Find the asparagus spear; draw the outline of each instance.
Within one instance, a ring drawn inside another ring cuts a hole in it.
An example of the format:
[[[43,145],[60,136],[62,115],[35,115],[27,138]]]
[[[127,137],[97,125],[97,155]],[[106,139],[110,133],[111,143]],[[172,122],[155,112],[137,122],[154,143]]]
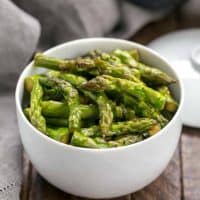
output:
[[[160,123],[161,127],[164,127],[168,122],[168,120],[161,114],[157,111],[150,105],[149,105],[143,101],[139,101],[133,97],[129,95],[125,94],[123,96],[123,100],[125,104],[126,105],[132,107],[136,113],[137,116],[144,117],[152,118],[156,120]]]
[[[72,137],[71,142],[72,145],[81,147],[92,148],[107,148],[110,147],[106,144],[102,144],[97,142],[93,139],[82,134],[76,131],[75,131]]]
[[[135,70],[132,70],[125,66],[119,65],[115,66],[99,58],[96,58],[94,61],[95,65],[96,66],[89,70],[85,67],[85,71],[86,71],[91,74],[96,76],[97,75],[105,74],[114,76],[115,77],[125,78],[136,82],[142,82],[137,78],[138,76],[138,71],[134,69]],[[80,76],[76,76],[72,74],[67,73],[51,72],[50,71],[50,76],[56,76],[69,82],[73,85],[77,85],[76,86],[80,85],[84,82],[86,82],[86,79]]]
[[[129,121],[123,122],[116,122],[116,123],[112,125],[111,130],[108,135],[122,135],[132,133],[130,134],[137,133],[142,133],[148,131],[148,130],[158,124],[157,123],[155,120],[147,118],[142,118],[140,119],[134,119]]]
[[[152,127],[157,126],[157,122],[155,120],[148,118],[136,118],[130,121],[116,122],[111,125],[109,132],[105,135],[108,136],[116,136],[128,134],[140,134],[146,132],[148,132],[149,129],[152,129]],[[90,136],[95,137],[102,136],[102,134],[101,130],[99,126],[93,126],[89,128],[84,128],[80,130],[80,133],[86,136]]]
[[[121,93],[121,92],[129,94],[136,97],[140,100],[144,101],[151,104],[155,109],[159,110],[163,110],[165,106],[166,101],[166,97],[161,94],[155,90],[146,86],[142,84],[123,79],[111,77],[112,76],[102,75],[104,76],[99,76],[89,81],[81,86],[84,90],[85,89],[93,91],[106,91],[115,90]]]
[[[48,74],[49,77],[57,78],[62,79],[68,82],[74,86],[77,87],[85,82],[87,82],[87,79],[81,76],[80,76],[73,74],[65,72],[54,71],[50,71]]]
[[[142,78],[146,81],[156,85],[167,85],[175,82],[175,80],[171,77],[165,73],[160,70],[156,68],[149,67],[149,66],[144,64],[140,62],[137,62],[134,56],[136,56],[130,51],[129,51],[117,49],[113,53],[120,58],[123,63],[127,64],[131,67],[133,67],[139,70]]]
[[[69,115],[69,111],[68,107],[65,103],[57,101],[51,101],[42,101],[41,103],[42,109],[42,113],[45,117],[62,118],[67,118]],[[110,101],[111,102],[109,102],[112,108],[112,113],[113,111],[114,118],[119,119],[131,119],[135,118],[135,111],[132,109],[128,108],[123,105],[120,105],[118,106],[114,103]],[[97,119],[98,117],[98,109],[96,105],[92,104],[86,105],[81,105],[81,104],[78,106],[81,111],[81,118],[84,119],[89,119],[89,118],[93,119]]]
[[[143,64],[145,63],[139,63],[138,67],[136,68],[140,71],[142,79],[148,83],[155,85],[168,85],[176,82],[176,80],[171,77],[167,74],[160,70],[156,68],[148,67],[150,66]]]
[[[178,104],[173,98],[171,95],[169,88],[166,86],[160,86],[158,89],[158,91],[162,94],[167,98],[166,103],[167,101],[165,108],[167,111],[172,112],[174,113],[177,109],[178,108]]]
[[[134,110],[127,107],[126,107],[122,104],[118,106],[114,102],[110,101],[110,105],[111,105],[115,120],[116,119],[123,119],[130,120],[135,118],[136,116],[135,117],[135,112]]]
[[[68,121],[69,125],[69,130],[71,134],[74,130],[75,130],[80,128],[81,118],[81,113],[79,109],[77,109],[77,107],[79,104],[79,95],[77,90],[69,83],[60,79],[54,78],[50,78],[42,77],[44,78],[40,78],[40,81],[44,83],[45,82],[50,85],[53,86],[53,85],[58,86],[62,89],[63,94],[64,98],[69,110],[69,117]]]
[[[63,118],[49,117],[45,117],[47,125],[49,125],[59,127],[68,127],[69,123],[68,122],[68,118]]]
[[[39,130],[44,133],[46,133],[46,123],[45,119],[42,115],[41,101],[43,96],[43,90],[39,82],[38,77],[35,77],[33,82],[33,88],[31,92],[30,103],[30,120],[33,125]]]
[[[68,106],[64,103],[56,101],[44,101],[41,103],[42,107],[42,114],[45,116],[51,117],[66,118],[69,116],[69,111]],[[78,108],[81,112],[81,118],[84,119],[93,118],[97,118],[98,114],[98,110],[96,106],[92,104],[88,105],[81,105],[81,104],[77,106]]]
[[[106,141],[102,138],[97,137],[95,138],[91,138],[84,135],[76,131],[72,137],[71,144],[75,146],[90,148],[104,148],[117,147],[121,146],[128,145],[141,141],[143,139],[142,136],[138,135],[127,135],[119,138],[113,141]]]
[[[120,66],[122,66],[121,60],[117,57],[113,55],[106,53],[103,52],[100,56],[101,59],[115,66],[115,65]]]
[[[56,101],[50,100],[52,101],[43,101],[41,102],[42,110],[42,114],[45,116],[49,117],[66,118],[69,116],[69,111],[68,106],[64,103],[57,101]]]
[[[53,139],[61,142],[67,144],[69,141],[69,132],[67,128],[65,127],[47,127],[47,135]]]
[[[91,51],[85,56],[93,59],[100,58],[101,58],[101,59],[110,63],[113,64],[115,63],[116,65],[116,63],[121,64],[121,60],[113,54],[111,53],[112,54],[104,52],[103,53],[100,49],[96,49]]]
[[[143,140],[143,139],[142,135],[124,135],[126,136],[121,136],[115,139],[114,142],[114,146],[115,144],[116,143],[117,143],[119,147],[120,146],[129,145]],[[109,142],[110,146],[112,145],[112,141]]]
[[[73,85],[75,87],[76,87],[85,95],[84,98],[87,99],[85,98],[92,99],[94,101],[96,101],[96,96],[91,93],[78,88],[81,84],[85,83],[87,81],[84,77],[76,75],[70,73],[55,71],[54,72],[53,70],[48,73],[48,77],[53,78],[58,78],[66,81]],[[50,84],[46,81],[45,81],[42,83],[45,87],[45,85],[50,87]],[[53,89],[58,91],[57,93],[61,92],[60,91],[58,87],[58,90],[54,85]],[[56,99],[51,97],[54,95],[52,94],[50,99]],[[82,100],[81,98],[80,101]]]
[[[52,77],[57,77],[69,82],[76,87],[78,87],[82,84],[86,83],[88,81],[83,77],[72,74],[66,73],[62,73],[55,71],[51,71],[50,73],[49,71],[49,76]],[[114,113],[116,118],[122,118],[125,117],[126,119],[130,119],[134,117],[134,111],[129,109],[122,108],[122,105],[121,107],[114,105],[111,102],[112,109]],[[98,104],[97,97],[96,95],[91,93],[91,92],[79,89],[85,94],[83,95],[85,95],[89,97],[95,102]],[[105,96],[102,92],[99,96]],[[120,116],[121,113],[121,117]]]
[[[97,99],[98,109],[99,107],[100,120],[99,122],[102,134],[106,136],[109,130],[113,120],[113,115],[111,105],[110,105],[108,100],[106,96],[107,95],[100,93],[102,94],[98,94]]]
[[[96,95],[95,95],[92,93],[88,91],[86,91],[83,89],[81,89],[79,88],[81,84],[83,84],[87,82],[87,78],[86,80],[84,77],[72,74],[71,74],[64,72],[60,73],[60,72],[51,71],[50,73],[49,71],[49,76],[54,78],[56,78],[54,77],[59,78],[68,82],[74,86],[75,87],[79,89],[79,91],[81,91],[85,96],[90,98],[92,101],[96,102]]]
[[[42,103],[43,110],[42,112],[45,117],[46,121],[47,124],[59,127],[59,126],[68,127],[68,116],[65,111],[67,107],[64,103],[52,101],[45,101],[43,102]],[[81,118],[82,119],[96,119],[98,116],[98,110],[96,106],[94,105],[80,105],[80,109],[82,113]],[[120,107],[122,106],[117,106],[117,108],[115,106],[114,112],[115,115],[117,119],[121,119],[124,118],[129,120],[133,120],[131,119],[135,118],[135,114],[133,110],[125,108]],[[24,111],[25,115],[29,120],[29,116],[30,108],[25,108]],[[81,123],[81,126],[85,124],[88,126],[89,122],[88,120]],[[92,133],[96,131],[93,128],[91,129]],[[100,131],[99,126],[97,131]],[[58,114],[62,114],[62,111],[64,115],[60,115]],[[94,125],[94,122],[91,123]],[[116,109],[119,111],[115,111]],[[89,127],[88,130],[89,131],[90,131]],[[121,113],[124,112],[126,113]],[[52,104],[52,108],[51,106]],[[63,111],[62,109],[63,107]]]
[[[38,67],[42,67],[55,70],[65,70],[69,72],[74,72],[87,71],[90,73],[94,74],[98,73],[98,75],[102,74],[106,74],[118,77],[127,78],[127,79],[139,82],[139,78],[138,80],[133,73],[129,68],[124,66],[122,67],[120,66],[116,67],[98,58],[94,59],[94,60],[86,58],[79,59],[73,60],[66,60],[58,59],[50,57],[40,54],[36,54],[34,61],[34,66]],[[95,69],[94,71],[90,71],[90,69]]]
[[[51,82],[46,81],[46,79],[41,79],[40,82],[41,83],[43,87],[44,95],[43,99],[47,101],[48,100],[63,100],[63,96],[61,88],[55,85],[51,85]],[[65,80],[70,83],[76,87],[77,87],[82,83],[86,82],[87,81],[85,78],[76,75],[63,72],[61,73],[57,71],[50,71],[48,75],[49,75],[49,77],[59,78]],[[30,76],[25,79],[25,90],[30,93],[32,89],[33,85],[33,81],[35,77],[43,77],[39,75],[32,75],[34,76]],[[82,95],[80,101],[85,104],[89,102],[90,98],[87,97]],[[81,90],[79,90],[86,93],[87,96],[93,96],[91,95],[87,95],[90,92]]]
[[[78,92],[75,88],[74,89],[70,83],[64,81],[56,80],[56,81],[60,86],[64,94],[63,94],[69,109],[69,122],[68,120],[69,126],[68,124],[70,133],[73,133],[75,130],[80,128],[81,124],[81,112],[79,108],[78,109],[79,101],[79,96]]]
[[[43,98],[46,100],[61,100],[63,97],[62,92],[60,88],[56,86],[52,87],[49,83],[44,82],[44,83],[40,81],[43,86],[43,94],[44,92]],[[39,75],[28,76],[30,77],[25,78],[24,85],[26,91],[30,93],[31,92],[33,87],[35,77],[36,78],[43,77],[45,76],[41,75],[37,74]]]
[[[132,67],[136,67],[138,64],[137,60],[133,57],[132,56],[136,55],[136,56],[138,60],[138,56],[136,52],[133,53],[133,50],[130,55],[130,51],[123,50],[117,49],[115,50],[111,53],[118,57],[121,61],[123,63],[130,65]]]
[[[99,58],[96,58],[95,61],[95,65],[97,68],[91,70],[88,72],[96,76],[104,74],[109,75],[116,77],[123,78],[136,82],[141,82],[135,75],[135,71],[125,66],[123,66],[118,64],[113,65]]]
[[[69,119],[68,118],[69,122],[69,125],[68,125],[70,132],[71,133],[72,133],[76,130],[79,130],[81,126],[81,112],[78,107],[77,105],[75,106],[71,106],[71,109],[69,106],[70,110],[69,108],[70,112]]]
[[[61,126],[66,127],[68,126],[68,122],[67,118],[63,118],[49,117],[45,117],[46,123],[46,124],[56,126]],[[25,108],[24,111],[25,116],[29,119],[27,120],[30,120],[30,108]]]
[[[102,51],[100,49],[96,49],[91,51],[85,56],[93,59],[94,59],[101,56],[102,55]]]
[[[34,80],[42,76],[38,74],[35,75],[31,76],[25,78],[24,83],[24,87],[27,92],[31,93],[34,83]]]
[[[63,59],[55,58],[41,54],[42,53],[38,53],[35,55],[34,62],[34,66],[39,67],[46,68],[54,70],[58,70],[72,72],[78,72],[85,71],[85,67],[87,69],[94,68],[95,66],[95,64],[93,60],[91,59],[84,59],[80,58],[76,59]]]
[[[59,87],[49,88],[43,87],[44,92],[44,96],[43,99],[46,100],[61,100],[59,101],[63,100],[63,96],[62,91]]]

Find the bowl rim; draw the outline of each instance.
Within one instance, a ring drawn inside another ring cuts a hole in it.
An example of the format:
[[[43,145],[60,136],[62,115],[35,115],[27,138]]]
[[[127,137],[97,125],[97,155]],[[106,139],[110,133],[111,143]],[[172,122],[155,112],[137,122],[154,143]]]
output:
[[[44,54],[48,55],[48,54],[58,50],[59,49],[61,49],[67,45],[68,46],[73,45],[77,43],[98,42],[96,41],[103,42],[112,42],[121,43],[125,45],[133,45],[148,52],[161,59],[168,67],[174,73],[178,80],[180,89],[180,99],[179,106],[175,114],[168,124],[163,128],[156,134],[139,142],[124,146],[107,148],[99,148],[101,149],[90,148],[80,147],[62,143],[51,138],[41,132],[28,121],[23,112],[19,97],[21,84],[23,84],[24,80],[23,76],[29,68],[33,67],[33,60],[29,63],[26,66],[21,73],[18,79],[15,91],[15,100],[16,108],[19,114],[21,115],[22,119],[27,126],[35,132],[41,137],[48,142],[62,148],[66,148],[66,151],[70,149],[76,151],[97,152],[118,151],[127,149],[131,148],[135,148],[142,145],[146,143],[149,143],[157,138],[161,135],[170,127],[171,127],[178,117],[180,116],[184,101],[184,94],[183,83],[180,77],[167,60],[161,55],[155,51],[143,45],[136,42],[115,38],[98,37],[94,37],[92,38],[88,38],[78,39],[66,42],[55,46],[45,51]]]

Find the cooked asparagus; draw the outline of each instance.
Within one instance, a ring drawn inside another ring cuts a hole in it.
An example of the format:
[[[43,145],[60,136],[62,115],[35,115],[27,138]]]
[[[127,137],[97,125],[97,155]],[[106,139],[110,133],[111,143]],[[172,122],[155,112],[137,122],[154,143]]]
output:
[[[117,78],[105,75],[101,75],[103,76],[98,76],[95,78],[82,85],[82,88],[85,89],[92,91],[105,91],[116,90],[119,92],[126,93],[124,94],[129,94],[138,98],[139,100],[144,101],[149,103],[158,110],[163,110],[166,102],[166,97],[161,94],[155,90],[142,84],[133,82],[128,80]]]
[[[47,135],[53,139],[66,144],[69,142],[69,132],[67,128],[65,127],[58,127],[60,128],[56,127],[47,127]]]
[[[105,148],[118,147],[135,143],[154,135],[171,120],[178,107],[178,103],[174,99],[169,91],[168,84],[175,83],[174,79],[164,72],[160,70],[147,65],[141,61],[138,49],[132,49],[126,50],[116,49],[110,52],[104,52],[100,50],[92,50],[87,54],[74,58],[56,58],[39,53],[34,57],[34,66],[49,69],[46,73],[33,75],[25,78],[24,87],[27,92],[30,102],[24,109],[24,113],[31,123],[39,130],[48,136],[57,141],[76,146],[90,148]]]
[[[124,96],[123,94],[123,100],[125,104],[126,105],[132,107],[135,111],[138,116],[143,117],[147,117],[152,118],[156,120],[160,123],[161,127],[164,127],[168,122],[168,120],[161,114],[157,111],[150,105],[146,103],[143,101],[139,101],[133,97],[129,95],[125,94]]]
[[[147,132],[155,126],[157,126],[157,122],[155,120],[148,118],[136,118],[134,119],[129,121],[117,122],[113,123],[109,131],[106,135],[107,136],[116,136],[128,134],[137,134]],[[101,131],[100,126],[91,126],[93,127],[82,129],[80,130],[81,134],[85,135],[86,136],[93,136],[99,137],[97,136],[102,136],[102,132]]]
[[[38,77],[35,77],[33,83],[33,87],[31,92],[30,103],[30,115],[29,117],[31,122],[37,129],[46,134],[46,123],[45,118],[42,116],[42,112],[41,103],[43,95],[43,90],[39,82]]]
[[[105,137],[109,131],[110,128],[113,120],[113,114],[111,106],[106,96],[107,95],[100,93],[97,97],[97,102],[99,110],[100,119],[99,124],[101,129],[101,133],[102,132]]]
[[[62,89],[63,95],[65,99],[66,104],[68,107],[69,111],[69,115],[68,124],[70,133],[73,133],[73,131],[80,128],[81,120],[81,113],[79,109],[77,109],[77,107],[79,104],[79,95],[77,90],[69,83],[65,81],[55,78],[48,78],[44,77],[39,79],[41,80],[39,81],[46,82],[52,86],[54,85],[59,87]]]
[[[170,112],[174,112],[176,111],[178,107],[178,103],[175,101],[171,95],[169,88],[166,86],[162,86],[158,88],[158,91],[162,94],[167,98],[166,102],[165,109]]]
[[[156,68],[149,67],[149,66],[143,63],[137,61],[138,57],[138,54],[135,52],[134,54],[133,51],[129,51],[117,49],[113,53],[120,58],[122,62],[130,66],[139,70],[142,78],[146,81],[152,84],[157,85],[167,85],[175,82],[175,80],[168,75],[162,71]]]
[[[35,55],[34,62],[34,66],[39,67],[48,68],[48,69],[65,71],[72,72],[78,72],[85,71],[85,68],[89,69],[95,67],[95,64],[93,60],[91,59],[84,59],[80,58],[76,59],[63,59],[55,58],[44,55],[40,53],[38,53]]]
[[[96,142],[94,139],[89,137],[85,136],[82,134],[76,131],[75,131],[72,137],[71,142],[72,145],[81,147],[92,148],[107,148],[110,147],[106,144]]]

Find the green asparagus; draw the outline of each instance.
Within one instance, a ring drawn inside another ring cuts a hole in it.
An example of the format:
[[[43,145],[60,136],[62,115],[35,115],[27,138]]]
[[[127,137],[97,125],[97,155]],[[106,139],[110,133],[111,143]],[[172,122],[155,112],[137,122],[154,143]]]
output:
[[[143,140],[143,137],[140,135],[127,135],[114,140],[108,141],[104,140],[104,139],[99,137],[93,138],[88,137],[84,135],[79,132],[75,132],[72,138],[71,143],[72,145],[81,147],[92,148],[105,148],[118,147],[126,145],[129,145]]]
[[[90,148],[107,148],[110,147],[106,144],[102,144],[97,142],[93,139],[82,134],[76,131],[75,131],[71,139],[71,144],[75,146]]]
[[[67,144],[69,141],[69,132],[67,128],[65,127],[58,127],[60,128],[54,127],[47,127],[47,135],[51,138],[60,142]]]
[[[113,65],[101,59],[97,58],[96,60],[95,58],[95,66],[98,67],[88,72],[96,76],[104,74],[113,76],[114,77],[124,78],[135,82],[141,82],[136,76],[136,71],[129,68],[125,66],[117,65]]]
[[[162,86],[158,88],[158,91],[162,94],[167,98],[166,103],[167,101],[165,108],[167,111],[172,112],[174,113],[177,109],[178,107],[178,103],[172,98],[169,88],[166,86]]]
[[[128,134],[136,134],[143,133],[151,129],[153,129],[153,127],[157,126],[157,122],[155,120],[148,118],[135,118],[135,119],[128,121],[118,122],[112,123],[112,124],[109,131],[106,135],[107,136],[116,136]],[[102,132],[101,131],[100,126],[93,126],[89,128],[84,128],[80,130],[80,133],[86,136],[93,136],[99,137],[97,136],[102,136]]]
[[[117,78],[105,75],[101,75],[103,76],[98,76],[95,78],[85,83],[81,86],[84,90],[85,89],[92,91],[105,91],[116,90],[119,92],[126,93],[136,97],[140,100],[150,103],[155,109],[159,110],[163,110],[165,106],[166,101],[166,97],[161,94],[155,90],[142,84],[133,82],[128,80]]]
[[[114,141],[115,145],[116,143],[120,146],[122,146],[132,144],[143,140],[143,136],[141,135],[132,135],[128,134],[130,135],[121,136],[115,139]],[[112,141],[109,142],[110,146],[112,145]]]
[[[60,88],[56,86],[52,87],[48,83],[40,81],[43,86],[43,91],[44,95],[43,95],[45,100],[61,100],[63,97],[62,92]],[[34,76],[30,76],[26,78],[25,77],[24,86],[26,91],[30,93],[31,92],[33,87],[34,79],[37,78],[44,77],[40,75],[32,75]]]
[[[39,130],[51,138],[63,143],[81,147],[92,148],[110,148],[128,145],[144,140],[160,131],[172,118],[178,107],[178,103],[174,99],[169,90],[168,85],[176,82],[174,79],[164,72],[158,69],[148,66],[141,61],[138,49],[132,49],[126,50],[116,49],[110,52],[104,52],[100,50],[93,50],[86,54],[75,58],[56,58],[39,53],[35,55],[34,62],[34,67],[39,67],[46,68],[47,72],[26,77],[24,81],[24,88],[27,92],[24,94],[25,98],[23,102],[26,106],[24,107],[24,113],[30,122]],[[27,104],[27,98],[31,100]],[[145,55],[141,55],[142,60]]]
[[[127,51],[118,49],[113,52],[113,53],[120,58],[122,62],[130,66],[139,70],[142,78],[149,83],[157,85],[167,85],[175,82],[175,80],[168,75],[162,71],[156,68],[153,68],[148,66],[143,63],[139,62],[137,62],[136,53],[134,55],[132,51]]]
[[[42,114],[46,117],[63,118],[67,118],[69,115],[69,111],[68,107],[65,103],[51,100],[52,101],[43,101],[41,102],[42,110]],[[112,108],[112,111],[115,119],[131,119],[135,118],[135,111],[132,109],[124,106],[123,104],[118,106],[111,101],[109,102]],[[98,117],[98,109],[96,105],[92,104],[85,105],[81,104],[78,106],[81,111],[81,118],[83,119],[87,119],[91,118],[92,119],[97,119]]]
[[[68,118],[63,118],[49,117],[45,117],[47,125],[53,125],[51,126],[61,127],[59,126],[64,127],[68,127],[69,123],[68,122]]]
[[[39,82],[38,77],[36,77],[33,82],[33,87],[31,92],[30,103],[30,120],[31,122],[37,129],[46,134],[46,123],[45,119],[42,115],[41,101],[43,96],[43,90]]]
[[[27,92],[31,93],[34,83],[34,80],[39,78],[40,77],[42,76],[38,74],[31,76],[25,78],[24,83],[24,87]]]
[[[50,85],[55,85],[61,88],[65,99],[66,105],[68,106],[69,112],[69,117],[68,124],[70,133],[73,133],[73,131],[80,128],[81,120],[81,113],[79,109],[77,109],[77,107],[79,104],[79,95],[77,90],[69,83],[65,81],[55,78],[48,78],[44,77],[39,79],[41,80],[39,81],[46,82]]]
[[[129,54],[130,51],[120,50],[121,49],[117,49],[112,52],[112,53],[119,58],[122,62],[123,63],[130,65],[132,67],[136,67],[138,64],[137,60],[133,57],[132,56],[134,55],[138,55],[137,53],[133,54],[133,52],[130,56],[130,52]],[[137,57],[139,56],[135,56]]]
[[[85,71],[85,68],[89,69],[95,67],[95,64],[93,60],[91,59],[84,59],[80,58],[76,59],[63,59],[55,58],[44,55],[40,53],[38,53],[35,55],[34,62],[34,66],[37,67],[41,67],[50,69],[54,70],[58,70],[72,72],[78,72]]]
[[[69,115],[69,111],[68,107],[65,103],[57,101],[49,100],[51,101],[43,101],[41,102],[42,110],[42,114],[45,116],[50,117],[67,118]]]
[[[139,101],[133,97],[129,95],[125,94],[123,97],[124,104],[133,108],[138,116],[143,117],[147,117],[152,118],[156,120],[160,123],[161,127],[164,127],[168,122],[168,120],[161,114],[157,111],[150,105],[149,105],[143,101]]]
[[[109,131],[111,125],[113,120],[113,115],[111,105],[110,105],[108,100],[105,94],[99,94],[97,97],[97,102],[99,110],[100,119],[99,123],[101,130],[102,134],[106,136]]]

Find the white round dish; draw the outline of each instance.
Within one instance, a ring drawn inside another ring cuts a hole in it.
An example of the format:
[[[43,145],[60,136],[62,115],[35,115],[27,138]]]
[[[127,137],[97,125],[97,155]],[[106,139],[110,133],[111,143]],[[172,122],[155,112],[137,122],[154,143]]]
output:
[[[200,61],[199,63],[200,56],[199,52],[200,44],[200,29],[189,29],[187,30],[176,31],[165,35],[152,41],[148,46],[159,53],[167,58],[176,72],[177,72],[183,81],[184,90],[185,90],[184,104],[182,112],[182,119],[184,124],[188,126],[200,128],[200,96]]]
[[[183,88],[179,77],[167,61],[155,52],[139,44],[123,40],[107,38],[92,38],[90,39],[83,39],[70,42],[63,44],[48,50],[45,54],[61,58],[72,57],[84,54],[90,50],[98,48],[104,51],[110,51],[116,48],[127,49],[137,48],[143,61],[154,66],[158,67],[177,79],[177,83],[170,88],[179,103],[179,107],[173,118],[168,125],[155,135],[141,142],[127,146],[108,149],[91,149],[75,147],[57,142],[43,134],[30,124],[23,113],[22,106],[22,102],[24,86],[24,78],[30,75],[44,71],[34,67],[32,62],[23,71],[18,81],[15,95],[16,99],[16,104],[17,116],[22,142],[27,153],[31,161],[40,174],[48,181],[62,190],[75,195],[90,198],[110,198],[120,196],[137,191],[150,183],[158,177],[166,167],[174,152],[178,142],[181,131],[182,125],[180,117],[180,113],[183,105]]]

